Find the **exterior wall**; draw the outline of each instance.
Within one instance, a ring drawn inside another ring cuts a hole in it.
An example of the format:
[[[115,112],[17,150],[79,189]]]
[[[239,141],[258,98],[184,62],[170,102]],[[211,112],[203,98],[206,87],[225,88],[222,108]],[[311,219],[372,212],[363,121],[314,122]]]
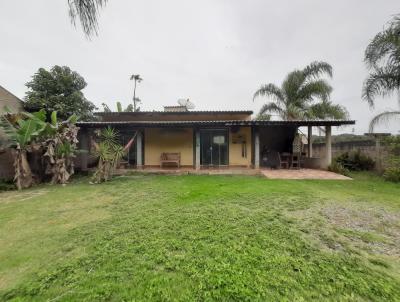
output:
[[[251,127],[240,127],[237,132],[235,130],[233,133],[231,128],[229,134],[229,166],[243,166],[250,167],[252,163],[251,159],[252,151],[252,142]],[[245,144],[246,152],[246,156],[243,158],[243,144]]]
[[[4,106],[6,106],[10,108],[13,112],[19,112],[22,108],[22,101],[11,93],[2,87],[0,85],[0,113],[1,115],[4,111]]]
[[[145,166],[160,166],[160,155],[164,152],[170,152],[172,153],[181,152],[181,165],[186,166],[193,166],[194,153],[193,146],[193,129],[189,128],[147,128],[144,132],[144,162]]]
[[[6,149],[2,151],[0,151],[0,180],[12,180],[14,176],[14,169],[13,164],[14,160],[11,149]]]
[[[182,112],[178,113],[170,112],[139,112],[135,113],[124,113],[120,114],[116,113],[101,115],[103,122],[110,121],[197,121],[220,120],[250,120],[252,115],[245,113],[216,113],[212,114],[208,113],[200,113]]]

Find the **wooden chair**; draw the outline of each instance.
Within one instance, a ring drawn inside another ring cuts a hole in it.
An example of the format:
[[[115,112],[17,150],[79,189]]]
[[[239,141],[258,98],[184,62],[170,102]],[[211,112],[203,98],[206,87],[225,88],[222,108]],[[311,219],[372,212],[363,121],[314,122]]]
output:
[[[279,168],[282,168],[289,169],[290,161],[290,153],[282,152],[284,153],[278,153],[279,164]]]
[[[300,169],[301,163],[301,153],[293,153],[291,157],[291,166],[290,164],[291,169]]]
[[[177,165],[178,168],[180,168],[181,156],[181,154],[179,153],[162,153],[160,157],[160,168],[164,167],[163,166],[163,164],[168,164],[172,163]]]

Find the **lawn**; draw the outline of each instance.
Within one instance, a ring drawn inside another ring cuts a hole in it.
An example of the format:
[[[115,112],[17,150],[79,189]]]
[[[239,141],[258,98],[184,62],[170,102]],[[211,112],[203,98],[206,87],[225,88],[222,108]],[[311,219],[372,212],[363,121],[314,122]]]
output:
[[[20,192],[0,192],[0,300],[29,301],[277,301],[385,301],[400,301],[400,185],[383,182],[378,178],[361,174],[351,181],[311,181],[269,180],[254,176],[156,176],[134,175],[117,178],[106,184],[88,185],[88,178],[79,178],[66,187],[45,185]]]

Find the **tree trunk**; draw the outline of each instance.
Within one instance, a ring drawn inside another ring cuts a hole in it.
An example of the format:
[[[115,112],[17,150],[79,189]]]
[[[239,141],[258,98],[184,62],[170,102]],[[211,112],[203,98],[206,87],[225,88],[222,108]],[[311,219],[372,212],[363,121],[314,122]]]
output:
[[[15,175],[14,179],[18,190],[25,188],[31,187],[33,182],[32,173],[29,164],[27,160],[26,151],[25,151],[18,149],[15,152],[14,166],[15,170]]]

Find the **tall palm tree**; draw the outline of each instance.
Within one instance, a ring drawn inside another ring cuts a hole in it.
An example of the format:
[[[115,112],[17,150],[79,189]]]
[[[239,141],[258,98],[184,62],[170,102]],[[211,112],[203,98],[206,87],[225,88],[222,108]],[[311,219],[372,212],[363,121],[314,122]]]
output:
[[[141,102],[139,98],[136,98],[136,89],[137,83],[139,83],[143,80],[140,76],[139,74],[132,74],[130,78],[130,80],[134,80],[134,93],[133,98],[134,110],[135,112],[138,111],[139,108],[137,108],[137,103],[139,103]]]
[[[108,0],[68,0],[69,12],[70,17],[73,24],[76,25],[76,19],[79,19],[81,25],[86,36],[89,38],[94,35],[98,35],[98,13],[99,9],[106,5]]]
[[[399,105],[400,103],[400,18],[400,14],[393,18],[388,27],[374,37],[366,48],[364,60],[370,71],[369,77],[365,80],[362,92],[363,99],[369,103],[370,107],[374,107],[374,101],[376,96],[389,96],[395,92],[399,92]],[[394,110],[380,113],[373,118],[369,124],[371,133],[376,126],[393,118],[400,118],[400,110]]]
[[[330,118],[337,119],[342,119],[347,118],[348,114],[345,108],[341,106],[332,104],[329,99],[332,88],[327,81],[320,77],[326,75],[332,78],[332,68],[328,63],[322,62],[313,62],[301,70],[296,70],[289,73],[284,80],[280,88],[272,83],[263,85],[254,93],[253,100],[258,97],[263,96],[273,100],[263,105],[260,111],[259,116],[275,114],[279,115],[284,120],[307,119],[322,119]]]

